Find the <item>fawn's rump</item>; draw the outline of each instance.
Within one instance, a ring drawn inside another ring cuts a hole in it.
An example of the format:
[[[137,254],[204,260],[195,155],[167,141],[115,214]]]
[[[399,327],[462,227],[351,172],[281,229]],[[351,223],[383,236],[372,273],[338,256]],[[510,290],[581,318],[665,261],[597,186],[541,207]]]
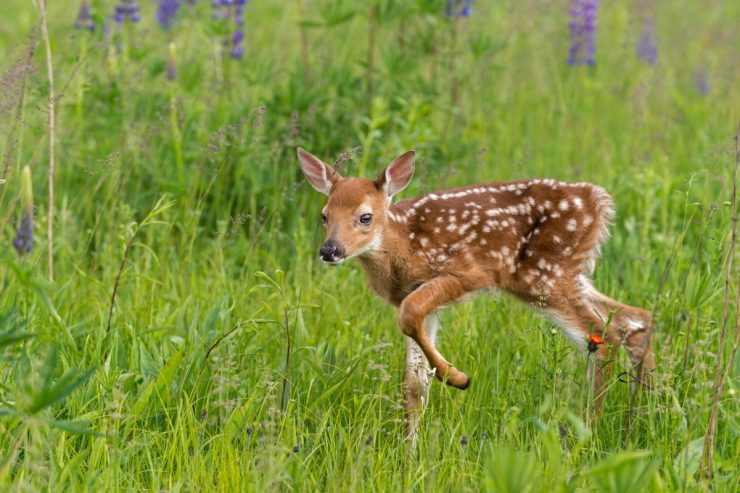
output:
[[[544,206],[538,206],[534,225],[525,238],[526,242],[519,253],[519,264],[512,287],[515,294],[528,302],[547,303],[553,295],[573,295],[572,290],[577,287],[579,275],[592,273],[602,245],[608,237],[610,225],[614,215],[613,201],[606,191],[597,186],[589,184],[567,185],[549,193]]]

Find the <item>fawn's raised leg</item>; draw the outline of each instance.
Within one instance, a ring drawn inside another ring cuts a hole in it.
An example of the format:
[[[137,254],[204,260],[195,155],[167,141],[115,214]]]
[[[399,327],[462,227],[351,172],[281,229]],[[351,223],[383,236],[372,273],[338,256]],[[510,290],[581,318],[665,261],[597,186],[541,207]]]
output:
[[[605,318],[612,314],[612,329],[620,336],[620,341],[627,351],[633,369],[638,382],[649,388],[652,386],[652,378],[656,369],[656,365],[651,345],[654,329],[650,313],[643,309],[623,304],[597,291],[588,280],[582,278],[581,282],[585,296],[589,299],[599,313]]]
[[[432,378],[431,368],[421,349],[413,339],[406,338],[407,345],[405,369],[403,380],[404,404],[404,415],[405,437],[415,444],[417,430],[423,410],[428,401],[428,396]],[[439,323],[435,314],[431,314],[424,320],[424,330],[430,340],[434,345],[439,327]]]
[[[457,388],[464,389],[468,387],[469,380],[466,374],[452,367],[436,349],[432,340],[423,329],[424,321],[428,316],[441,307],[458,299],[470,290],[465,288],[457,277],[449,276],[441,276],[427,282],[407,296],[399,307],[399,321],[402,332],[413,340],[421,349],[430,365],[434,368],[436,377]]]

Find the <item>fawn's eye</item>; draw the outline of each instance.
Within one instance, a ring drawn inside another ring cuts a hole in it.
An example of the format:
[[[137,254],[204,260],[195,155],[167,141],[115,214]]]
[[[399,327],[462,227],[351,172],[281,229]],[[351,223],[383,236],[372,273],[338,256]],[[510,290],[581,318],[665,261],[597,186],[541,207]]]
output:
[[[364,225],[369,225],[372,221],[372,214],[368,213],[364,214],[363,213],[360,217],[360,222]]]
[[[322,213],[320,217],[321,217],[322,224],[326,225],[327,223],[327,219],[326,215]]]

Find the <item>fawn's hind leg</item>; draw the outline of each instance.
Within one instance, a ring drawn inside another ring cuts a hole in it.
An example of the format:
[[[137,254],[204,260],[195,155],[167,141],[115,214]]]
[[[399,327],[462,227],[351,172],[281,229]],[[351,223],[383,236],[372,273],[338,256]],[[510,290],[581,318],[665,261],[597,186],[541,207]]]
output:
[[[417,435],[417,431],[423,410],[428,401],[428,396],[433,374],[430,366],[422,350],[412,338],[406,337],[407,346],[405,367],[403,379],[404,405],[404,418],[405,438],[410,439],[415,446]],[[439,327],[439,323],[436,314],[429,314],[424,321],[424,330],[430,340],[434,345]]]
[[[579,276],[579,280],[583,294],[587,297],[602,317],[607,318],[611,315],[612,319],[611,325],[614,331],[619,335],[621,344],[626,348],[637,381],[649,388],[652,386],[652,378],[656,368],[655,358],[652,349],[652,338],[654,330],[651,314],[646,310],[621,303],[599,292],[593,287],[588,279],[583,276]]]
[[[602,319],[589,300],[581,296],[576,294],[548,300],[545,304],[545,308],[555,322],[562,327],[567,336],[580,348],[589,350],[594,356],[593,366],[589,366],[589,375],[593,375],[594,393],[594,405],[597,411],[601,409],[606,391],[604,384],[610,377],[612,365],[608,362],[609,348],[605,345],[589,345],[589,339],[591,334],[598,336],[615,346],[620,344],[619,337],[605,324],[606,320]]]

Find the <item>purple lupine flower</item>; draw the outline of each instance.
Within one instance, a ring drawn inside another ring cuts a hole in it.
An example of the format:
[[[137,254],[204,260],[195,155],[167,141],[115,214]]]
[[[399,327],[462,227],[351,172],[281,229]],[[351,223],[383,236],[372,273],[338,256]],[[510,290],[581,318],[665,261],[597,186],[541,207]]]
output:
[[[227,20],[231,19],[233,14],[234,30],[231,36],[225,40],[225,44],[231,46],[230,52],[230,56],[235,59],[242,59],[245,51],[243,44],[245,36],[243,27],[244,25],[244,13],[246,5],[249,0],[212,0],[211,4],[213,10],[212,17],[217,20]]]
[[[17,230],[16,236],[12,242],[12,244],[20,256],[30,252],[33,246],[34,215],[32,182],[30,166],[25,166],[21,173],[21,221]]]
[[[646,22],[644,28],[639,37],[636,49],[636,54],[638,58],[651,65],[657,64],[658,54],[657,39],[655,29],[654,18],[649,18]]]
[[[237,29],[234,33],[232,40],[232,46],[231,50],[230,55],[233,59],[242,60],[244,53],[244,45],[243,47],[244,34],[242,30]]]
[[[91,8],[89,0],[81,0],[81,1],[76,20],[74,26],[77,29],[84,29],[93,32],[95,29],[95,23],[92,17]]]
[[[113,17],[114,21],[120,25],[127,21],[135,23],[140,21],[140,14],[139,16],[140,6],[137,0],[122,0],[114,6],[114,13]]]
[[[446,13],[447,17],[469,17],[473,12],[472,5],[474,0],[448,0],[446,8]]]
[[[16,236],[13,240],[12,245],[20,256],[30,252],[33,246],[33,239],[34,219],[33,214],[27,215],[23,214],[20,224],[17,230]]]
[[[181,4],[180,0],[158,0],[157,20],[161,27],[166,30],[172,26]]]
[[[241,60],[245,51],[243,43],[245,37],[243,28],[244,24],[244,11],[247,1],[248,0],[233,0],[234,8],[234,18],[235,28],[232,40],[232,47],[230,55],[233,59]]]
[[[212,8],[212,18],[216,20],[227,20],[230,16],[230,10],[231,0],[212,0],[211,4]]]
[[[694,76],[694,85],[697,90],[703,95],[708,95],[710,91],[710,87],[708,73],[704,67],[700,67],[695,71]]]
[[[586,64],[591,66],[595,65],[595,46],[596,24],[598,9],[598,0],[571,0],[570,14],[571,19],[568,25],[570,33],[570,46],[568,56],[568,65]]]
[[[244,11],[247,1],[248,0],[234,0],[234,12],[235,24],[238,26],[244,26]]]

